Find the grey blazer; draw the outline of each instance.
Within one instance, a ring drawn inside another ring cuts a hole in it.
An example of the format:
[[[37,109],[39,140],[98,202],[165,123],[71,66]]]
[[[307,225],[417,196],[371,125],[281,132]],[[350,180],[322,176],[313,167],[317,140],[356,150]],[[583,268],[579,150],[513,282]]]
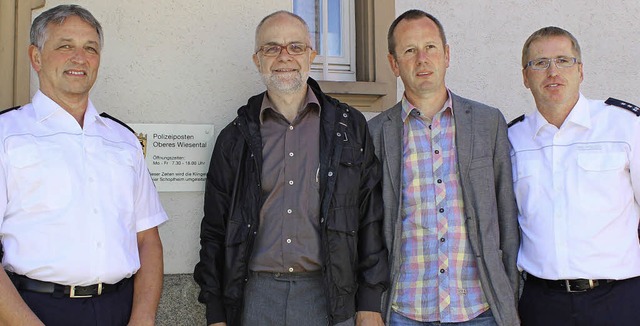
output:
[[[519,325],[517,306],[519,283],[519,273],[516,266],[516,261],[519,244],[519,231],[517,221],[517,208],[513,189],[510,150],[505,119],[498,109],[451,94],[456,130],[455,137],[466,224],[471,247],[477,259],[482,288],[497,324],[501,326]],[[376,153],[383,167],[384,230],[385,240],[390,255],[391,273],[391,284],[382,307],[388,324],[391,310],[391,295],[395,290],[400,264],[402,179],[403,153],[403,123],[401,117],[401,102],[373,118],[369,123]]]

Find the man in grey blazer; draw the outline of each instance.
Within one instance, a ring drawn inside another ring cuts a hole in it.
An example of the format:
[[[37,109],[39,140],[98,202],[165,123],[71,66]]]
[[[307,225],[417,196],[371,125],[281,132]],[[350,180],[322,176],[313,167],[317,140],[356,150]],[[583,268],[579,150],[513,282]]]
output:
[[[383,166],[384,230],[391,263],[391,287],[386,297],[386,322],[391,325],[424,325],[429,322],[456,323],[467,325],[519,325],[516,307],[519,275],[516,265],[519,237],[506,123],[498,109],[454,95],[445,85],[445,73],[449,63],[449,50],[442,26],[436,18],[420,10],[409,10],[395,20],[388,31],[389,61],[394,74],[402,79],[405,89],[402,101],[371,120],[369,124],[377,154]]]

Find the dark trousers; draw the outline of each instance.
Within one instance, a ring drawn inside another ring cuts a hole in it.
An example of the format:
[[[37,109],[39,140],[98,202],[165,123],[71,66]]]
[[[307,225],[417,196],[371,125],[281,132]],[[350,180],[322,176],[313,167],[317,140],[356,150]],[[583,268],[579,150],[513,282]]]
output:
[[[549,289],[544,283],[529,280],[525,282],[523,292],[519,302],[519,312],[521,320],[523,326],[601,326],[605,325],[618,326],[635,326],[640,325],[640,277],[605,284],[584,292],[568,293],[561,290]]]
[[[133,298],[133,277],[116,291],[89,298],[74,298],[54,296],[53,294],[46,294],[20,290],[19,292],[25,302],[44,324],[48,326],[67,326],[71,325],[76,326],[112,326],[127,325],[130,317]]]

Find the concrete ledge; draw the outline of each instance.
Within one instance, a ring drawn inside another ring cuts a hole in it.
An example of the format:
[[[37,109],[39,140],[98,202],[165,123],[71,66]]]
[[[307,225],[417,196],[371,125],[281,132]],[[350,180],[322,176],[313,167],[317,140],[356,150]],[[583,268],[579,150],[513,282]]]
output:
[[[160,301],[156,324],[160,326],[182,326],[205,325],[205,307],[196,300],[200,289],[193,279],[192,274],[166,274],[164,277],[164,283],[162,296]]]

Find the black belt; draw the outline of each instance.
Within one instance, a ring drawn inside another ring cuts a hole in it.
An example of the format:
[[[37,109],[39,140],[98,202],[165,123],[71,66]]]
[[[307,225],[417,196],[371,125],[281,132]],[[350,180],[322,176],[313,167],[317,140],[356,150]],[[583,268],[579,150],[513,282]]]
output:
[[[97,284],[86,286],[70,286],[49,282],[32,279],[25,276],[7,272],[15,287],[19,290],[41,293],[52,294],[56,296],[74,298],[87,298],[103,294],[117,291],[132,278],[125,278],[114,284],[99,283]]]
[[[599,286],[615,282],[615,280],[609,279],[583,279],[561,280],[550,280],[542,279],[528,273],[526,274],[527,280],[543,284],[549,289],[572,293],[577,292],[583,292],[591,290]]]
[[[250,275],[255,276],[263,276],[286,279],[297,279],[314,278],[318,278],[323,275],[321,270],[316,271],[294,272],[276,272],[254,271],[250,271]]]

